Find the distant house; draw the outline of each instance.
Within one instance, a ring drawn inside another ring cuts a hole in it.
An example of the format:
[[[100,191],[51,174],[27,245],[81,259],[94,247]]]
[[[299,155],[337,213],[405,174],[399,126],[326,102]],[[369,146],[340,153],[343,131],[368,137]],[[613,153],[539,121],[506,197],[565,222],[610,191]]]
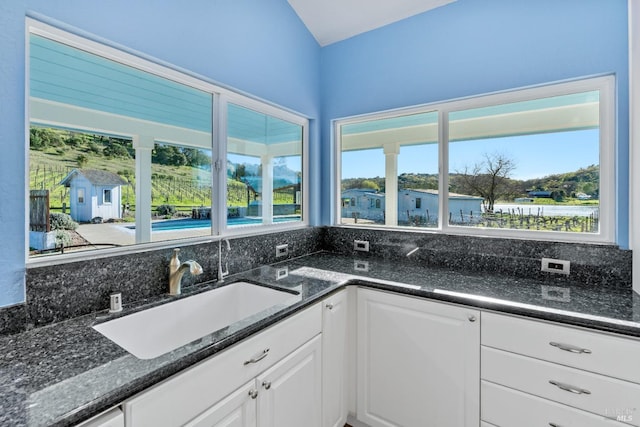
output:
[[[349,189],[342,192],[341,197],[342,202],[341,209],[343,218],[353,218],[373,220],[379,222],[384,222],[385,201],[385,197],[384,193],[379,193],[371,189]]]
[[[122,186],[128,185],[128,182],[116,174],[107,171],[88,169],[74,169],[62,180],[60,184],[70,188],[70,215],[76,222],[87,222],[97,217],[105,219],[121,218],[121,202]]]
[[[398,223],[410,223],[416,221],[416,217],[420,222],[436,223],[438,219],[438,190],[404,189],[398,191]],[[372,220],[378,222],[384,222],[385,201],[385,194],[368,189],[350,189],[342,192],[342,205],[341,212],[343,218],[355,218]],[[474,196],[453,193],[449,193],[449,211],[458,221],[462,212],[464,221],[469,221],[474,215],[477,219],[481,212],[482,198]]]

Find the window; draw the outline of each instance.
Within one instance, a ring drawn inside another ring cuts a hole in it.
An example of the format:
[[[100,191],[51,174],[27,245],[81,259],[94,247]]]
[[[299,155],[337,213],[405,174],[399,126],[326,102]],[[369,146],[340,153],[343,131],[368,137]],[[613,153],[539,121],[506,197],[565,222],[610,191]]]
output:
[[[227,113],[227,206],[233,209],[233,214],[227,216],[227,226],[232,227],[248,226],[258,224],[293,223],[302,221],[302,177],[303,127],[299,123],[292,122],[242,106],[229,102]]]
[[[48,212],[64,212],[80,225],[77,229],[64,231],[76,248],[65,250],[65,256],[74,251],[96,249],[91,239],[100,235],[100,248],[230,233],[240,227],[285,227],[306,222],[306,168],[307,120],[295,114],[222,88],[167,67],[28,19],[29,43],[28,67],[30,144],[28,181],[31,190],[47,190],[50,197]],[[55,248],[31,248],[31,255],[55,254]],[[94,202],[85,203],[85,197],[90,194]],[[101,218],[104,224],[94,224],[96,218]]]
[[[340,192],[379,190],[386,204],[384,216],[378,216],[370,209],[358,209],[359,226],[369,225],[432,228],[450,233],[491,235],[569,241],[613,242],[615,201],[613,77],[601,77],[443,103],[386,114],[382,113],[336,123],[340,144]],[[350,213],[342,207],[339,217],[342,224],[354,224]],[[438,170],[438,159],[445,168]]]
[[[340,191],[343,196],[377,198],[375,205],[362,205],[341,209],[340,215],[341,223],[375,226],[404,226],[430,228],[437,226],[438,210],[437,194],[438,190],[438,113],[432,111],[388,117],[384,117],[344,124],[340,126],[341,145],[341,184]],[[434,200],[430,209],[422,210],[414,204],[415,196],[426,192],[433,193]]]

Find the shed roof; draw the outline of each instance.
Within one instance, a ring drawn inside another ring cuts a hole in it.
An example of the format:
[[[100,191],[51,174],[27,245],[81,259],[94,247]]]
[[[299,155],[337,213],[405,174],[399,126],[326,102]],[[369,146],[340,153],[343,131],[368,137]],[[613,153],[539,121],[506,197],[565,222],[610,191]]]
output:
[[[127,185],[128,182],[118,175],[109,171],[90,169],[74,169],[59,183],[67,187],[70,186],[71,182],[76,176],[81,175],[87,179],[92,184],[98,186],[121,185]]]

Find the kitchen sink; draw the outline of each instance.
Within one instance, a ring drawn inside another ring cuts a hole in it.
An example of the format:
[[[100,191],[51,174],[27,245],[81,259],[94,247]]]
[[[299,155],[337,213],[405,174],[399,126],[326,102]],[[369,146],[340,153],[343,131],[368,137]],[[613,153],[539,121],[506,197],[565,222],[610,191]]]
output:
[[[278,306],[287,306],[301,300],[301,295],[297,292],[271,288],[247,282],[238,282],[141,311],[93,326],[94,329],[139,359],[152,359],[247,318]]]

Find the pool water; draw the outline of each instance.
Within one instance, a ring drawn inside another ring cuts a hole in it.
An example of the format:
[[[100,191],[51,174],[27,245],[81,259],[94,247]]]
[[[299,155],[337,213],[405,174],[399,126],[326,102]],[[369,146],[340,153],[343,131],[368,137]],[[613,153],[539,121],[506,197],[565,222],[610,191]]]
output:
[[[184,219],[178,219],[152,222],[152,231],[168,231],[185,229],[206,228],[211,228],[211,220],[207,219],[196,219],[186,218]],[[227,218],[227,226],[238,226],[245,225],[262,224],[262,218],[251,218],[244,217],[240,218]],[[294,221],[300,221],[300,216],[290,216],[288,217],[280,217],[274,218],[274,223]],[[130,229],[135,229],[135,225],[126,226]]]

